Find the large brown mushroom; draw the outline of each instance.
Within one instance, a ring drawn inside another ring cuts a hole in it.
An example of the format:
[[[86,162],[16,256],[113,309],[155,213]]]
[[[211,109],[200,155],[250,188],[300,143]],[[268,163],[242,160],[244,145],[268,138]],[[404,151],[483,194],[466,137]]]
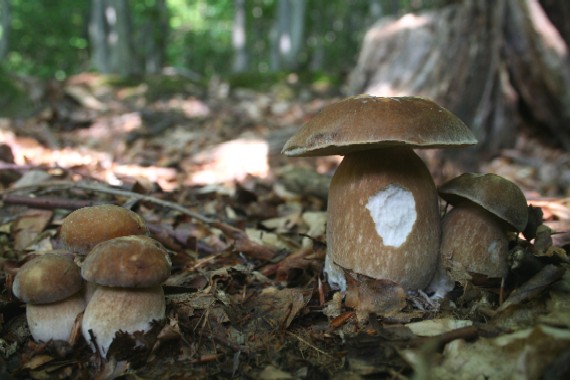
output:
[[[117,331],[132,332],[150,330],[152,320],[162,320],[165,316],[165,298],[161,283],[167,279],[170,274],[171,263],[166,250],[157,242],[148,236],[137,235],[120,237],[100,243],[89,252],[83,264],[81,273],[84,279],[98,285],[85,310],[82,326],[83,335],[88,342],[96,341],[100,355],[105,357]]]
[[[67,341],[70,337],[77,315],[85,309],[85,302],[81,293],[82,281],[79,269],[71,257],[49,254],[45,254],[29,261],[20,268],[14,280],[13,289],[14,295],[26,303],[26,316],[29,328],[33,339],[37,341],[62,340]]]
[[[452,210],[446,214],[442,222],[442,234],[441,251],[442,263],[446,269],[451,270],[453,279],[455,272],[470,272],[484,275],[488,277],[499,278],[506,276],[508,268],[507,262],[508,246],[507,231],[520,232],[525,229],[528,217],[528,207],[526,199],[519,187],[510,181],[495,174],[464,173],[460,176],[451,180],[439,187],[439,192],[442,198],[454,206]]]
[[[360,310],[383,313],[403,307],[402,302],[377,303],[373,300],[385,289],[388,296],[403,294],[396,287],[411,290],[424,289],[432,279],[438,259],[440,232],[437,191],[427,167],[415,153],[413,148],[444,148],[472,145],[477,142],[468,128],[452,113],[429,100],[415,97],[384,98],[362,95],[348,98],[325,108],[300,129],[284,146],[283,153],[289,156],[345,155],[331,182],[328,199],[326,274],[332,287],[348,291],[347,304]]]

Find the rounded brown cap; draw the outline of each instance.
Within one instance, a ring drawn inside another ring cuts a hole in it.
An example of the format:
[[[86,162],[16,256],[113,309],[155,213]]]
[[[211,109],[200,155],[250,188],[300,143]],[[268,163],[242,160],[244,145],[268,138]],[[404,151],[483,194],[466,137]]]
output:
[[[477,173],[465,173],[439,186],[438,190],[441,197],[448,202],[454,205],[466,200],[470,201],[480,206],[504,221],[512,228],[516,231],[523,231],[526,226],[528,218],[528,207],[526,199],[523,193],[517,185],[506,179],[498,175],[490,173],[485,174]]]
[[[65,218],[61,227],[61,238],[63,243],[71,250],[84,254],[99,243],[108,240],[121,236],[134,235],[142,235],[148,232],[143,220],[139,215],[134,212],[118,206],[110,204],[81,208],[71,213]]]
[[[171,263],[166,250],[158,242],[151,238],[143,235],[128,236],[118,237],[101,243],[94,247],[87,256],[82,266],[81,274],[85,280],[109,287],[144,288],[155,286],[166,280],[170,276]]]
[[[411,148],[436,148],[468,146],[476,144],[477,140],[467,126],[458,118],[449,111],[430,100],[417,97],[376,97],[365,95],[346,98],[338,103],[327,106],[307,123],[285,143],[282,153],[289,156],[307,156],[344,155],[354,151],[374,149],[389,146],[407,146]]]
[[[53,254],[45,254],[45,255],[34,258],[22,266],[15,277],[13,285],[13,291],[14,295],[25,303],[36,304],[44,304],[56,302],[64,299],[76,293],[81,289],[82,281],[79,268],[70,257],[60,256]]]

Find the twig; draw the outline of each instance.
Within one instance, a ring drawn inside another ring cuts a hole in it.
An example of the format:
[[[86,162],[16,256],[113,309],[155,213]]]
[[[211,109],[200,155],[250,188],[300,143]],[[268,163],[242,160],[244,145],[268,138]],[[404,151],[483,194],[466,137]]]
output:
[[[69,199],[50,197],[34,197],[15,194],[6,194],[3,199],[4,204],[22,205],[37,209],[45,209],[49,210],[58,209],[63,209],[74,210],[85,207],[93,206],[99,204],[109,203],[108,202],[73,199]]]
[[[287,331],[287,335],[288,334],[297,339],[301,342],[315,350],[317,352],[323,355],[332,359],[335,359],[335,357],[320,349],[314,345],[303,338],[293,333],[294,332]]]
[[[24,186],[19,188],[7,190],[3,192],[5,198],[10,193],[33,191],[39,189],[44,189],[44,191],[59,191],[73,188],[125,197],[135,201],[142,201],[156,204],[176,211],[208,224],[214,223],[216,221],[187,209],[175,203],[157,198],[153,196],[136,193],[126,190],[110,188],[100,184],[92,184],[67,181],[48,181],[28,186]]]

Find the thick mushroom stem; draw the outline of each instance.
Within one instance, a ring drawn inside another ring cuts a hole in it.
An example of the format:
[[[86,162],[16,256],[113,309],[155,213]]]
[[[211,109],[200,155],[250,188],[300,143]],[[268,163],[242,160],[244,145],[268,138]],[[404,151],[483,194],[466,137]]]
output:
[[[74,295],[58,302],[46,304],[27,304],[26,309],[26,316],[31,335],[36,342],[42,341],[45,342],[52,340],[59,340],[68,341],[70,337],[77,317],[85,308],[85,301],[80,291]]]
[[[327,230],[327,254],[330,260],[339,267],[374,279],[389,280],[408,290],[424,289],[434,275],[439,254],[440,222],[438,207],[438,197],[433,180],[426,166],[411,148],[394,147],[347,154],[333,177],[329,192]],[[338,271],[335,278],[338,282]]]
[[[82,333],[93,349],[95,348],[91,341],[91,335],[95,338],[100,354],[105,358],[110,346],[115,337],[116,332],[121,331],[132,333],[136,331],[149,331],[153,320],[162,320],[165,316],[165,297],[161,285],[150,288],[138,289],[115,288],[99,286],[93,295],[85,311],[82,324]]]

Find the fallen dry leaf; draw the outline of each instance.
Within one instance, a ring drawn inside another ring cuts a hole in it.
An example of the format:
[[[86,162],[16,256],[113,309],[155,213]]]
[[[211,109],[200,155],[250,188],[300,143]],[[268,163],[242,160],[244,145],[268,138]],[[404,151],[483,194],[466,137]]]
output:
[[[29,210],[17,218],[12,225],[11,231],[14,239],[14,248],[18,250],[23,250],[29,247],[35,240],[41,232],[43,232],[51,220],[54,211],[46,210]]]

